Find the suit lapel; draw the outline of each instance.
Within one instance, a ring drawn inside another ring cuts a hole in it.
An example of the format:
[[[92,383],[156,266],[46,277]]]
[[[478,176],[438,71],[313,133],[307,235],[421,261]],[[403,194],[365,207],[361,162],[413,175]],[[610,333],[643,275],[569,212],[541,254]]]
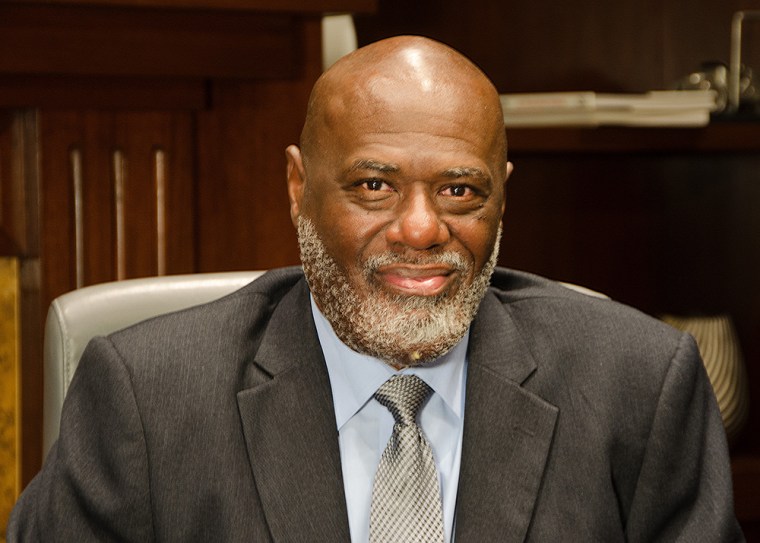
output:
[[[457,504],[456,537],[458,541],[524,541],[529,527],[549,452],[558,409],[520,386],[536,369],[535,361],[508,314],[495,296],[487,295],[472,326],[470,342],[462,460]]]
[[[253,386],[238,393],[238,403],[250,461],[263,508],[273,539],[277,541],[349,541],[349,535],[337,432],[329,380],[309,309],[308,290],[302,280],[277,306],[266,329],[248,378]]]

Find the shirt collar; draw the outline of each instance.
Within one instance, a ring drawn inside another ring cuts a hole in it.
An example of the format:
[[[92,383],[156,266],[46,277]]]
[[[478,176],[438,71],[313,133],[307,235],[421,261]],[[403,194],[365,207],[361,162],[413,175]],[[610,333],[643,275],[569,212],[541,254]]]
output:
[[[469,341],[469,329],[458,344],[434,362],[424,366],[397,371],[379,359],[353,351],[338,338],[310,295],[312,311],[319,339],[327,365],[332,391],[337,426],[338,430],[367,403],[380,385],[396,374],[415,374],[427,383],[444,401],[447,407],[459,418],[463,416],[464,402],[464,386],[467,348]]]

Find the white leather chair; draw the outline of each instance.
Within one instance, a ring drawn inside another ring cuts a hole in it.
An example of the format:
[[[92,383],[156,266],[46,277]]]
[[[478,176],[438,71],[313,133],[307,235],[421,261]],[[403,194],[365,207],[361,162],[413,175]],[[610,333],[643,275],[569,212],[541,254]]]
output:
[[[263,273],[262,271],[245,271],[165,276],[125,280],[89,286],[65,294],[53,300],[47,315],[44,343],[44,398],[43,421],[43,456],[47,453],[58,436],[62,403],[85,346],[93,336],[104,335],[151,317],[196,305],[219,298],[240,288]]]

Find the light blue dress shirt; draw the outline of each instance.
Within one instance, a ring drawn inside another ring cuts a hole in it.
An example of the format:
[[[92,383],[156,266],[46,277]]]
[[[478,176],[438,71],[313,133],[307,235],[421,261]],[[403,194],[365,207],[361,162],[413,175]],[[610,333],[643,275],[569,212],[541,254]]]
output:
[[[351,539],[353,543],[368,542],[370,506],[374,476],[380,459],[392,432],[394,421],[390,412],[372,397],[377,388],[395,373],[415,374],[422,379],[433,389],[434,393],[420,411],[418,422],[431,446],[438,471],[442,494],[445,540],[452,541],[461,457],[464,411],[467,348],[470,332],[448,353],[433,363],[419,368],[405,369],[399,372],[378,359],[355,352],[340,341],[312,299],[312,310],[320,343],[325,357],[331,385],[337,426]]]

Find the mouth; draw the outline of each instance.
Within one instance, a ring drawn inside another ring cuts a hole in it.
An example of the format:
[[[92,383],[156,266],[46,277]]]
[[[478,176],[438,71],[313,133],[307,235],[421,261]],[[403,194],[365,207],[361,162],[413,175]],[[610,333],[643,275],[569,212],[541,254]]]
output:
[[[376,272],[376,276],[379,282],[391,290],[405,295],[430,297],[439,295],[447,290],[453,283],[457,274],[456,270],[446,266],[436,265],[423,265],[395,264],[380,267]]]

